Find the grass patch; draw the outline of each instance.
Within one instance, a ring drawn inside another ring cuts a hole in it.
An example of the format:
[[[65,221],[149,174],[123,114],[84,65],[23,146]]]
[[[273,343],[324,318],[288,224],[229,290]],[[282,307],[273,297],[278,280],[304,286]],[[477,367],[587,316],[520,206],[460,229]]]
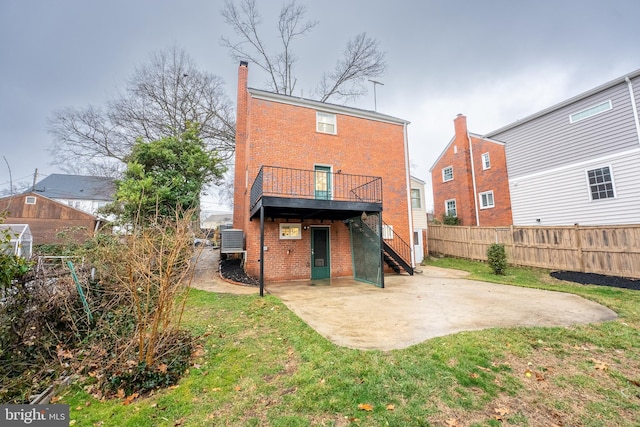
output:
[[[188,373],[176,387],[157,391],[126,404],[126,399],[101,401],[92,397],[80,384],[67,389],[60,402],[71,404],[71,417],[76,426],[199,426],[222,425],[259,426],[378,426],[382,425],[423,426],[551,425],[636,426],[640,404],[640,292],[571,284],[550,278],[545,270],[509,268],[504,276],[494,276],[485,264],[445,258],[432,261],[433,265],[470,271],[473,279],[523,286],[571,292],[604,304],[620,313],[620,319],[606,323],[562,328],[513,328],[465,332],[429,340],[406,349],[390,351],[360,351],[339,347],[329,342],[304,323],[275,297],[235,296],[192,290],[185,310],[185,327],[201,337]]]

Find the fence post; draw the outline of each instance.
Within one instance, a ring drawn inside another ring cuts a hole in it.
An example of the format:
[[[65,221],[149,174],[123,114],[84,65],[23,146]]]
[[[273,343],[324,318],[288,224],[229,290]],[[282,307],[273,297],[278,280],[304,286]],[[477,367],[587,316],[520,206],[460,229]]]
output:
[[[581,235],[580,228],[578,223],[575,223],[574,226],[576,241],[577,254],[580,270],[580,272],[585,272],[584,266],[583,253],[581,245]]]
[[[515,251],[514,226],[510,224],[510,236],[509,234],[510,240],[510,245],[509,243],[510,249],[511,261],[513,265],[518,265],[520,264],[515,261]]]

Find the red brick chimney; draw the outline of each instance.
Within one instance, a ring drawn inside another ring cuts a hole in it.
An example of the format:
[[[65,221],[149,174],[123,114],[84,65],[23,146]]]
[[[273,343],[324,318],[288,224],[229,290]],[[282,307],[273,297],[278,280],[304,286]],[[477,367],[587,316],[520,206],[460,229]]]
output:
[[[458,114],[454,120],[454,124],[455,134],[456,139],[463,141],[467,139],[468,132],[467,123],[467,117],[462,114]]]
[[[248,208],[246,205],[247,195],[246,197],[248,183],[245,182],[246,168],[246,150],[248,107],[248,93],[247,89],[248,75],[248,63],[241,60],[238,71],[237,103],[236,114],[235,157],[234,196],[233,227],[239,229],[243,229],[245,224],[245,218]]]

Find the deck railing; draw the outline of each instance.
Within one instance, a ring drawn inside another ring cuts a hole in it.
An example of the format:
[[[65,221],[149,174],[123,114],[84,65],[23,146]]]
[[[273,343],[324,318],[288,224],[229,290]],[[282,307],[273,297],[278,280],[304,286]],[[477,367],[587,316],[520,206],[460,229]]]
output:
[[[268,166],[262,166],[252,185],[250,196],[251,208],[253,208],[263,196],[269,196],[306,199],[317,199],[377,203],[382,203],[382,181],[380,177],[347,174],[339,172],[331,172],[320,170],[308,170]]]

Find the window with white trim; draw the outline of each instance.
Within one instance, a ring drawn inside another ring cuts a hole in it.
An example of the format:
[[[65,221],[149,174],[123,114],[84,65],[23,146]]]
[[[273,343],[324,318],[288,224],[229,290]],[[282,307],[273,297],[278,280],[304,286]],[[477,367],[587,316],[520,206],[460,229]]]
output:
[[[445,215],[453,217],[457,217],[456,199],[451,199],[445,201]]]
[[[494,201],[494,195],[492,190],[485,192],[479,193],[480,205],[481,209],[493,208],[495,206]]]
[[[570,115],[569,120],[570,118],[570,123],[575,123],[582,120],[589,118],[601,113],[612,109],[612,104],[611,100],[607,101]]]
[[[482,166],[483,170],[486,170],[490,168],[491,166],[489,153],[486,153],[482,154]]]
[[[382,236],[384,240],[392,240],[393,238],[394,233],[393,232],[393,226],[391,225],[384,225],[383,223],[382,230]]]
[[[450,166],[442,169],[442,172],[443,182],[445,182],[453,180],[453,168],[454,167]]]
[[[31,205],[35,205],[36,203],[36,197],[32,196],[27,196],[25,199],[25,204]]]
[[[416,209],[420,209],[421,207],[421,200],[420,189],[411,189],[411,202],[412,208]]]
[[[301,239],[302,232],[302,227],[300,223],[280,223],[279,238],[282,239]]]
[[[615,198],[615,194],[612,171],[610,166],[599,168],[586,171],[590,193],[591,200],[595,200],[611,198]]]
[[[317,132],[332,134],[337,134],[336,118],[335,114],[326,113],[318,111],[317,110],[316,115],[317,126],[316,128]]]

